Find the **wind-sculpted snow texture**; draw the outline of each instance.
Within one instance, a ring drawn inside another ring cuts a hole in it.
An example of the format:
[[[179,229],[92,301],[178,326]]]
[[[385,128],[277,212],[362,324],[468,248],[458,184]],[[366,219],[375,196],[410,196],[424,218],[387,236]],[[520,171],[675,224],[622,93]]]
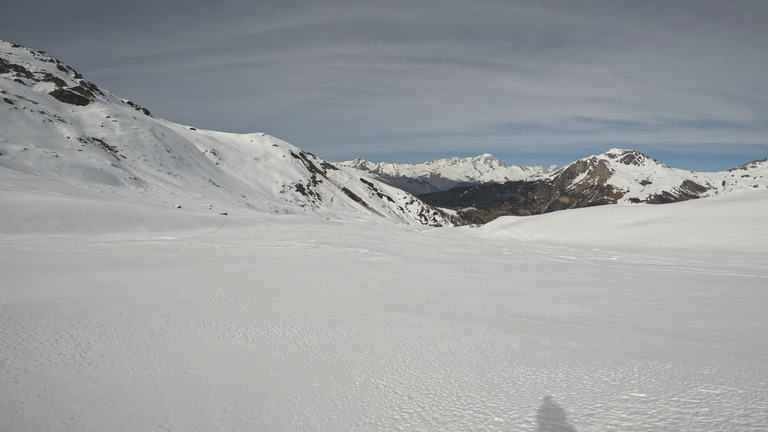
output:
[[[39,178],[54,179],[73,188],[117,194],[131,200],[143,195],[151,195],[172,205],[204,206],[215,203],[216,209],[226,213],[254,210],[262,212],[292,214],[310,212],[324,218],[383,218],[402,223],[417,223],[437,226],[450,224],[440,212],[430,208],[408,194],[374,180],[364,178],[355,170],[336,167],[283,141],[263,133],[235,134],[199,130],[152,117],[148,110],[130,101],[122,100],[86,81],[73,69],[44,53],[0,41],[0,175],[35,182]]]
[[[482,228],[431,228],[364,221],[326,221],[310,215],[243,214],[223,218],[198,208],[172,211],[151,199],[136,207],[109,193],[87,196],[10,190],[2,183],[0,231],[0,430],[96,431],[169,430],[200,431],[235,430],[672,431],[764,431],[768,423],[768,346],[764,340],[768,321],[768,263],[765,190],[661,206],[607,206],[522,218],[502,218]]]

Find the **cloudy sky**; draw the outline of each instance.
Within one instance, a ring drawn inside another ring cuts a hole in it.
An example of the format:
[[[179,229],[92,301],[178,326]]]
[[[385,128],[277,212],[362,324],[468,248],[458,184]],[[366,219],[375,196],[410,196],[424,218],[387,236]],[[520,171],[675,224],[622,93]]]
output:
[[[50,53],[79,71],[95,84],[149,108],[157,116],[196,127],[233,132],[268,132],[329,160],[345,160],[360,157],[375,161],[404,162],[489,153],[516,164],[561,164],[615,147],[635,148],[679,168],[717,171],[768,155],[768,0],[405,0],[155,1],[29,0],[4,4],[0,16],[0,38]]]

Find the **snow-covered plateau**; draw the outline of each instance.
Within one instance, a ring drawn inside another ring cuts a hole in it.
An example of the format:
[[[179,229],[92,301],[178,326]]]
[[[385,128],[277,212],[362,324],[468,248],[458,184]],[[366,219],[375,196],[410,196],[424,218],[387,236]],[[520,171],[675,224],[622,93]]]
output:
[[[768,428],[768,343],[768,264],[767,191],[761,190],[667,205],[604,206],[523,218],[504,217],[481,228],[431,228],[366,220],[328,221],[307,215],[270,215],[256,212],[224,218],[203,208],[170,209],[162,203],[127,204],[111,194],[69,195],[47,192],[0,188],[0,344],[0,429],[12,431],[267,430],[758,431]]]

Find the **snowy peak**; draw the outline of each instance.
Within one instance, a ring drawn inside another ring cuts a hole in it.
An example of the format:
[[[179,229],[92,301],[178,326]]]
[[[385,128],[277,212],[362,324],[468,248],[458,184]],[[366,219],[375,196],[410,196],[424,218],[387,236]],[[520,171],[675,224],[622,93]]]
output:
[[[426,177],[437,176],[462,182],[476,182],[497,180],[502,181],[540,175],[547,170],[541,167],[524,167],[508,164],[496,158],[491,154],[484,154],[474,157],[461,158],[455,157],[436,160],[417,164],[407,163],[403,164],[385,163],[375,163],[359,159],[347,162],[341,162],[338,164],[385,175],[402,175]]]
[[[613,148],[598,156],[593,156],[594,158],[603,159],[618,164],[641,167],[664,167],[669,168],[668,166],[663,164],[657,160],[634,150]]]
[[[63,102],[83,106],[94,100],[101,91],[93,84],[84,80],[80,74],[70,67],[43,52],[22,47],[18,45],[0,41],[0,47],[4,56],[0,59],[0,74],[4,75],[20,85],[35,87],[39,90],[46,90],[54,97]]]
[[[580,159],[551,174],[550,178],[561,182],[565,181],[570,182],[571,187],[587,184],[605,184],[615,176],[629,173],[643,175],[659,170],[664,171],[673,169],[648,156],[634,150],[613,148],[602,154]]]
[[[402,164],[386,163],[375,163],[359,159],[351,161],[338,163],[338,165],[354,168],[365,172],[384,182],[398,187],[414,194],[420,194],[444,190],[463,185],[541,178],[548,173],[549,169],[542,167],[525,167],[508,164],[487,153],[472,157],[462,158],[454,157],[425,162],[418,164],[406,163]]]
[[[362,175],[359,171],[335,166],[288,143],[263,133],[236,134],[199,130],[152,117],[148,110],[132,102],[118,98],[87,81],[72,68],[44,53],[0,41],[0,180],[8,187],[44,189],[54,187],[69,194],[83,195],[108,193],[139,202],[163,202],[174,207],[188,206],[229,208],[228,214],[235,210],[285,214],[316,214],[327,219],[361,218],[433,225],[451,225],[445,216],[408,194]]]
[[[768,158],[760,160],[750,162],[730,169],[726,172],[747,171],[763,171],[768,170]]]
[[[639,202],[664,203],[728,193],[739,189],[768,187],[768,159],[748,163],[726,171],[713,173],[695,172],[672,168],[648,156],[633,150],[612,149],[604,153],[579,160],[552,174],[550,178],[564,188],[571,190],[583,190],[591,188],[602,188],[608,196],[609,203],[635,203]]]
[[[717,193],[729,193],[737,190],[748,189],[756,189],[768,187],[768,158],[756,161],[750,162],[723,172],[715,173],[708,173],[709,176],[716,185],[718,189]]]
[[[443,166],[469,166],[480,172],[486,171],[489,169],[504,167],[509,166],[496,158],[491,154],[486,153],[475,157],[462,158],[454,157],[438,160],[425,162],[426,165],[438,167]]]
[[[78,72],[68,65],[42,51],[31,49],[15,44],[0,40],[0,76],[11,80],[15,83],[28,88],[39,94],[44,94],[66,104],[74,106],[87,106],[96,100],[100,100],[110,103],[126,105],[146,115],[151,116],[150,111],[127,99],[119,99],[88,81]]]
[[[624,149],[612,149],[604,153],[579,160],[550,175],[551,180],[559,187],[572,194],[584,194],[588,205],[620,203],[637,203],[642,202],[661,203],[701,197],[713,188],[712,180],[691,172],[672,168],[640,152]]]

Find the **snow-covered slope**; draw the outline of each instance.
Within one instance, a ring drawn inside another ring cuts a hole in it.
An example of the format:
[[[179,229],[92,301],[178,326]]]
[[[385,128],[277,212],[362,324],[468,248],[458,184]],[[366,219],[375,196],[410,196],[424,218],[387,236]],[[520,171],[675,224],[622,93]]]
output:
[[[708,254],[721,253],[726,256],[719,258],[731,263],[764,265],[768,248],[768,224],[764,223],[765,213],[768,209],[768,189],[745,190],[700,200],[692,200],[661,206],[650,205],[590,207],[529,217],[503,216],[480,228],[484,235],[496,238],[504,238],[514,241],[541,244],[577,246],[587,248],[616,249],[645,253],[662,250],[679,255]]]
[[[768,223],[768,191],[762,190],[667,205],[605,206],[524,218],[503,218],[483,228],[424,229],[420,226],[321,220],[311,215],[280,216],[246,212],[225,218],[207,218],[200,208],[168,212],[161,208],[127,205],[112,194],[69,197],[0,188],[0,430],[5,431],[514,431],[695,431],[764,432],[768,423],[768,313]],[[49,224],[85,218],[104,229],[63,234]]]
[[[524,180],[541,178],[553,168],[537,167],[526,167],[508,164],[494,157],[490,154],[484,154],[469,158],[449,158],[415,164],[374,163],[360,159],[337,163],[340,165],[355,168],[368,173],[376,178],[415,194],[420,194],[444,190],[460,185],[483,183],[496,183],[517,180]]]
[[[717,192],[721,194],[748,189],[758,189],[768,187],[768,158],[757,161],[754,161],[728,170],[723,172],[709,173],[707,175],[716,186]]]
[[[39,188],[50,183],[38,179],[55,179],[59,189],[87,193],[111,193],[130,199],[141,197],[176,206],[210,206],[212,211],[227,212],[251,210],[273,213],[295,213],[311,212],[326,218],[358,217],[435,225],[450,224],[443,215],[406,193],[360,174],[357,170],[334,166],[288,143],[263,133],[235,134],[199,130],[153,117],[148,110],[132,102],[120,99],[88,82],[70,67],[44,53],[0,41],[0,180],[5,187]]]

